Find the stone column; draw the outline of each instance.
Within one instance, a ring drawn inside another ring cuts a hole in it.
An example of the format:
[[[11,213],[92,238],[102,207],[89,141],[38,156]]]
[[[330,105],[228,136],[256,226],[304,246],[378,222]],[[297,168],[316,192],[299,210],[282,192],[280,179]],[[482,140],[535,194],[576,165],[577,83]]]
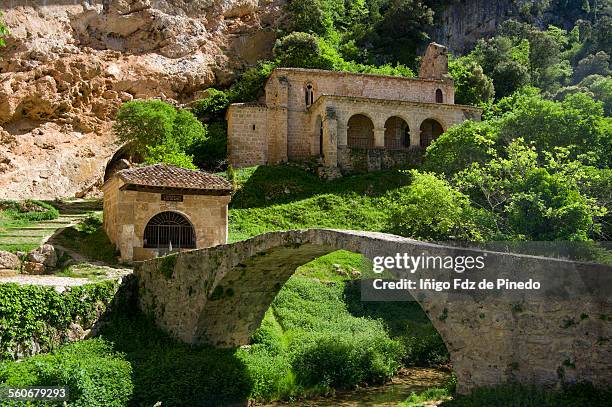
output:
[[[416,147],[420,146],[420,130],[421,120],[418,118],[412,117],[414,118],[411,118],[409,123],[408,123],[410,131],[410,147]]]
[[[323,141],[324,165],[328,167],[337,167],[337,148],[338,144],[337,125],[337,121],[335,117],[329,117],[329,116],[324,119],[323,124]]]
[[[347,146],[348,142],[347,137],[348,132],[348,128],[347,123],[342,120],[338,120],[337,123],[338,146],[344,147]]]
[[[374,143],[375,147],[379,147],[384,148],[384,144],[385,128],[383,127],[376,127],[378,128],[374,128]]]

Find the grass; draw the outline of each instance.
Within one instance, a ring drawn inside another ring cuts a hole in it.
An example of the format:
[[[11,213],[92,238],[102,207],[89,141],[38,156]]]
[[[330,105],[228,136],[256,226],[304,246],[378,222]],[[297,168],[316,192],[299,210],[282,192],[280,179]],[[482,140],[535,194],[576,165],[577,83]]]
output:
[[[229,241],[242,240],[268,231],[319,227],[381,231],[386,228],[387,217],[383,200],[392,190],[409,183],[410,177],[402,172],[393,170],[349,176],[331,181],[325,181],[293,165],[251,167],[238,170],[236,175],[238,187],[230,205],[229,218]]]
[[[68,249],[78,253],[89,259],[103,262],[107,264],[117,264],[117,259],[115,247],[110,241],[103,228],[101,213],[95,213],[90,215],[81,222],[74,226],[65,229],[53,238],[53,243],[57,243]]]
[[[97,266],[91,264],[84,263],[80,264],[70,265],[60,271],[54,274],[57,276],[63,277],[84,278],[88,279],[92,281],[99,281],[105,279],[107,276],[108,272],[107,268]]]
[[[18,201],[9,201],[5,200],[0,202],[0,239],[4,237],[13,230],[25,227],[33,226],[36,222],[48,220],[57,219],[59,215],[58,210],[46,203],[32,200]],[[28,252],[40,245],[39,238],[34,237],[26,239],[32,241],[12,243],[0,242],[0,250],[8,251],[13,253],[18,252]]]
[[[423,392],[419,393],[412,393],[405,401],[398,404],[398,407],[421,407],[431,403],[426,402],[445,400],[450,398],[453,394],[446,388],[440,388],[434,387],[428,389]]]

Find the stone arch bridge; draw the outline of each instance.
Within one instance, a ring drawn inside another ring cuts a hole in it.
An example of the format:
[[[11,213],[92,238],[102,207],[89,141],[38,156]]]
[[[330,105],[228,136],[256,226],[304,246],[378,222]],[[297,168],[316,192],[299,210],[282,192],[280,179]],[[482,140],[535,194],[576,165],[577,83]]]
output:
[[[415,291],[411,293],[425,311],[447,345],[458,380],[458,390],[463,393],[475,387],[512,381],[553,385],[565,381],[589,381],[597,385],[612,385],[612,305],[610,294],[612,275],[610,267],[531,256],[446,247],[381,233],[318,229],[266,233],[244,241],[181,253],[136,264],[135,273],[138,279],[140,308],[153,317],[160,327],[178,339],[188,343],[229,347],[247,344],[250,336],[258,326],[278,291],[299,266],[328,253],[341,249],[359,253],[369,258],[405,253],[413,255],[444,256],[485,255],[486,265],[484,273],[422,270],[417,273],[418,277],[452,281],[456,276],[475,280],[505,278],[512,280],[540,280],[542,287],[537,294],[520,291],[475,291],[456,293],[429,291]]]

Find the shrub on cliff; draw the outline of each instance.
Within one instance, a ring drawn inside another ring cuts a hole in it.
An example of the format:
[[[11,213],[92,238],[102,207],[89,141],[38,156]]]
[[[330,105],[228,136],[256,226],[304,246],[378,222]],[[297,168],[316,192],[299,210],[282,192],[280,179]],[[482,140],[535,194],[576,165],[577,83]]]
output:
[[[0,12],[0,47],[3,47],[5,44],[5,42],[3,38],[5,36],[8,34],[8,30],[6,27],[6,26],[1,19],[2,17],[2,12]]]

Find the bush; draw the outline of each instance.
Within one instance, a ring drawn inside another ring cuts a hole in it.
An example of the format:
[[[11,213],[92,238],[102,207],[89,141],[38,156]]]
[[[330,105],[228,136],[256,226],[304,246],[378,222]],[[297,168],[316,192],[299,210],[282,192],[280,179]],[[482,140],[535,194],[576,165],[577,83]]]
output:
[[[67,345],[49,355],[40,355],[29,358],[19,363],[0,363],[0,383],[4,386],[67,386],[69,390],[70,406],[79,407],[122,407],[127,404],[133,391],[133,386],[131,378],[132,370],[130,364],[123,359],[123,355],[114,352],[110,343],[100,339],[95,339]]]
[[[297,381],[306,386],[323,386],[348,388],[365,383],[382,383],[391,378],[400,366],[400,356],[403,350],[398,342],[387,337],[384,329],[371,326],[371,330],[364,332],[327,332],[305,333],[299,336],[299,344],[296,349],[292,350],[294,354],[293,365]]]
[[[72,322],[76,322],[85,327],[90,326],[109,305],[113,299],[117,288],[115,281],[106,281],[99,283],[73,287],[61,293],[57,292],[53,287],[28,285],[6,284],[0,285],[0,346],[0,358],[17,358],[19,353],[26,355],[33,351],[34,342],[43,351],[49,351],[66,339],[66,334]]]
[[[431,173],[422,173],[415,170],[410,171],[413,178],[412,184],[401,188],[388,198],[389,228],[391,232],[416,239],[443,241],[448,240],[464,240],[481,241],[493,234],[494,222],[490,214],[484,211],[472,207],[467,196],[453,188],[448,182]]]
[[[301,32],[294,32],[278,40],[275,44],[273,52],[279,66],[288,67],[314,68],[323,69],[333,69],[334,65],[333,61],[325,55],[320,46],[318,38],[313,35]]]
[[[51,205],[37,200],[14,201],[8,200],[2,200],[0,203],[0,211],[4,212],[10,218],[14,220],[20,220],[29,222],[33,222],[56,219],[59,217],[59,211]]]
[[[484,163],[492,158],[492,149],[496,147],[497,131],[495,125],[490,122],[480,122],[466,121],[460,125],[452,127],[446,132],[439,137],[427,148],[425,158],[425,166],[428,170],[443,173],[448,176],[456,173],[466,168],[473,163]]]

